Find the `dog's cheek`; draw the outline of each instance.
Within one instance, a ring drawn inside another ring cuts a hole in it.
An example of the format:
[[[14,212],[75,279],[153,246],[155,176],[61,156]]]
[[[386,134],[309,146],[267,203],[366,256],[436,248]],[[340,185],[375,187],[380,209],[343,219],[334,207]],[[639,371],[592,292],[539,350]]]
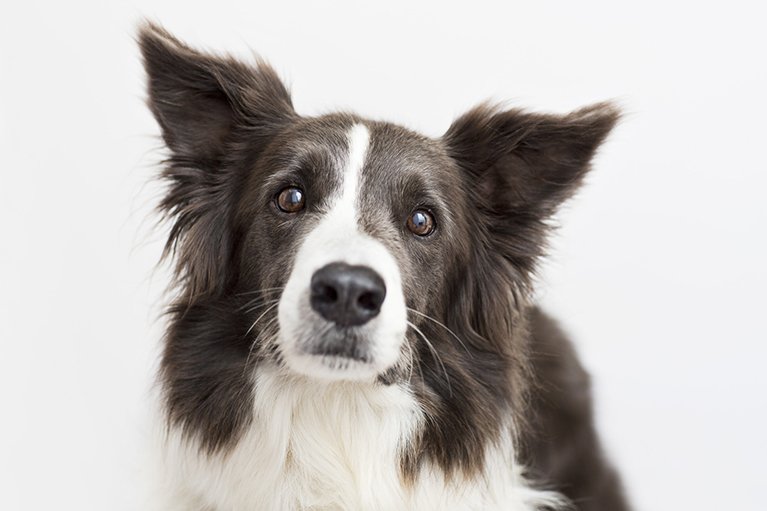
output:
[[[442,288],[445,281],[445,274],[446,270],[442,253],[445,249],[441,243],[431,242],[429,246],[418,246],[423,243],[419,240],[413,240],[412,245],[409,249],[409,257],[404,265],[403,282],[405,295],[408,306],[420,311],[425,312],[432,309],[434,304],[443,296],[444,291]]]

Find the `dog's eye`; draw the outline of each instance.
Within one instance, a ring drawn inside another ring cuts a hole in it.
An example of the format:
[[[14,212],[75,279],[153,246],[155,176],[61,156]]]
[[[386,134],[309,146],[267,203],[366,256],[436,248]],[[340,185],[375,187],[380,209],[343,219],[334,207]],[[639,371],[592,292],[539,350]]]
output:
[[[286,187],[277,196],[275,200],[278,207],[281,211],[288,213],[296,213],[304,209],[305,205],[305,197],[304,193],[300,188],[294,187]]]
[[[414,234],[421,236],[427,236],[434,232],[435,226],[436,228],[434,217],[428,210],[419,209],[412,212],[407,221],[407,228]]]

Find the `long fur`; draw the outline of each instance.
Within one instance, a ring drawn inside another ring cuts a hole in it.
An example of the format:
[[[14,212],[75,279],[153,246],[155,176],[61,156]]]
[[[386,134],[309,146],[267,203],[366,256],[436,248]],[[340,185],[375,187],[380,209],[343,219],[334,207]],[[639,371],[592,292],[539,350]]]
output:
[[[190,49],[157,25],[146,24],[138,37],[149,79],[149,102],[170,152],[162,176],[169,188],[160,208],[172,225],[166,251],[175,260],[178,297],[170,307],[160,377],[166,434],[163,445],[166,474],[159,508],[203,511],[331,509],[492,509],[518,511],[560,507],[567,497],[577,499],[578,510],[626,511],[617,477],[602,456],[591,418],[591,407],[562,375],[583,373],[568,343],[531,302],[532,276],[545,247],[548,217],[579,187],[595,152],[619,118],[611,104],[595,105],[561,117],[482,105],[456,120],[443,137],[433,140],[392,124],[368,120],[349,113],[306,118],[294,112],[288,91],[271,68],[261,61],[252,65]],[[286,332],[309,332],[306,343],[329,328],[307,308],[303,292],[309,278],[297,270],[334,259],[365,259],[385,277],[390,302],[400,295],[407,309],[404,334],[391,339],[378,319],[359,329],[354,339],[376,353],[396,348],[395,361],[368,379],[351,375],[348,363],[335,361],[319,374],[310,366],[298,366]],[[289,217],[275,208],[273,196],[285,186],[302,186],[309,198],[304,212]],[[435,234],[418,240],[406,230],[404,220],[415,207],[428,210],[438,219]],[[305,240],[335,236],[331,255]],[[352,191],[340,193],[351,160],[356,161]],[[353,205],[325,229],[339,199]],[[553,365],[537,357],[541,346],[562,357]],[[578,437],[553,437],[563,431],[583,431]],[[345,218],[349,218],[348,245],[344,246]],[[364,137],[364,152],[353,149],[359,138]],[[545,386],[563,381],[563,389]],[[578,413],[558,413],[572,406]]]

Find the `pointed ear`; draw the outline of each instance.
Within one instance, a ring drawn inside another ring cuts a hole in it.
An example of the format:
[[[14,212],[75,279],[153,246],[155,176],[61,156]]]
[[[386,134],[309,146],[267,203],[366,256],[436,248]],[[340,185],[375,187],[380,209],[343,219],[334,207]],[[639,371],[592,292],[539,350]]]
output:
[[[619,118],[619,111],[608,102],[587,107],[564,116],[537,114],[516,110],[505,111],[486,105],[479,106],[456,120],[444,136],[448,151],[468,175],[479,203],[497,214],[523,214],[542,219],[551,215],[560,203],[574,193],[589,168],[590,160]]]
[[[234,162],[233,154],[245,147],[250,151],[260,151],[281,128],[296,118],[288,91],[271,68],[262,62],[252,67],[228,57],[214,56],[196,51],[183,44],[157,25],[145,24],[139,31],[139,42],[148,76],[148,103],[161,128],[163,138],[171,152],[162,175],[169,187],[159,207],[172,224],[164,255],[175,255],[177,283],[183,284],[186,295],[191,299],[221,292],[227,288],[234,252],[233,205],[236,201],[239,169]]]
[[[182,43],[158,25],[146,22],[139,30],[139,43],[148,77],[148,103],[161,128],[164,140],[174,154],[204,162],[212,162],[220,158],[233,131],[239,125],[267,125],[279,122],[294,115],[289,93],[272,69],[261,61],[257,66],[247,65],[232,58],[215,56],[194,50]]]

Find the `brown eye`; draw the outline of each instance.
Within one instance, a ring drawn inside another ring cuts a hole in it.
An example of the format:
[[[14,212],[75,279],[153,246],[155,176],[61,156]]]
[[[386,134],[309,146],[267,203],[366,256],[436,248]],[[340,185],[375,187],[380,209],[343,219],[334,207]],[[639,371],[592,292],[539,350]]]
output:
[[[305,197],[303,192],[300,188],[294,187],[287,187],[280,192],[276,198],[277,205],[281,211],[288,213],[296,213],[304,209],[305,205]]]
[[[413,233],[419,236],[428,236],[435,230],[435,221],[433,215],[429,212],[422,209],[418,209],[411,214],[407,221],[407,228]]]

